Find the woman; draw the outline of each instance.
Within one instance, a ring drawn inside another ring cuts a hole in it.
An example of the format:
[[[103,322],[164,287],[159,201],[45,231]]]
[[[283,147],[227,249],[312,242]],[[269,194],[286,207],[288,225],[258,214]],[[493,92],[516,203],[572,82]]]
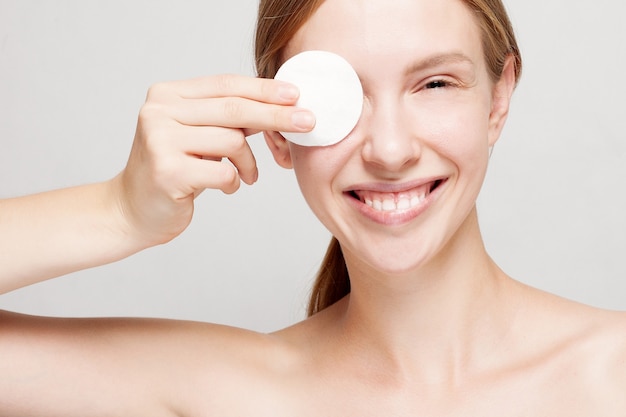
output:
[[[3,227],[2,234],[39,242],[56,242],[34,261],[27,254],[10,258],[1,279],[4,291],[83,268],[117,260],[142,249],[171,240],[185,229],[192,217],[194,197],[207,187],[235,193],[241,181],[252,184],[257,178],[256,164],[244,136],[261,130],[278,164],[294,170],[306,201],[335,238],[312,300],[310,319],[269,335],[207,324],[152,320],[45,319],[4,313],[0,316],[0,409],[3,415],[152,415],[216,416],[241,415],[418,415],[623,416],[626,411],[626,328],[623,314],[597,310],[548,295],[512,280],[493,263],[483,246],[474,205],[484,177],[491,147],[498,141],[522,64],[505,12],[498,1],[425,0],[371,1],[327,0],[323,2],[261,2],[257,40],[257,67],[261,77],[272,77],[280,63],[299,52],[318,48],[343,55],[360,75],[366,100],[359,124],[344,141],[327,148],[304,148],[287,142],[278,131],[310,131],[315,116],[294,106],[298,92],[291,86],[272,80],[222,76],[153,86],[140,115],[133,149],[125,171],[109,182],[5,202],[5,210],[43,207],[48,219],[41,229],[14,221]],[[64,213],[66,201],[73,201],[72,213]],[[62,241],[56,228],[69,229]],[[226,156],[236,166],[215,161]]]

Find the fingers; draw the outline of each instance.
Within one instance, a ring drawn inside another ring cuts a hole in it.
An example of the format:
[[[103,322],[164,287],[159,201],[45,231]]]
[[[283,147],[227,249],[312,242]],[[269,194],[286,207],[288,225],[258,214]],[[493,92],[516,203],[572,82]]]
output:
[[[192,126],[209,126],[216,125],[233,128],[244,128],[250,135],[262,131],[278,131],[305,132],[309,131],[314,127],[315,121],[314,117],[309,111],[295,107],[263,103],[249,99],[238,97],[185,100],[175,108],[172,117],[181,124]]]
[[[246,184],[252,184],[258,179],[258,172],[255,158],[243,132],[238,129],[190,127],[190,133],[184,140],[187,153],[211,161],[221,161],[223,157],[228,159],[236,169],[238,175]]]
[[[139,113],[135,138],[127,164],[121,177],[123,186],[119,193],[119,198],[132,234],[152,244],[165,242],[182,232],[189,223],[193,212],[194,198],[207,188],[232,193],[238,190],[242,181],[251,185],[258,177],[256,160],[245,137],[262,130],[279,131],[307,131],[313,127],[314,119],[311,113],[296,107],[298,92],[296,87],[280,81],[233,75],[226,75],[158,84],[149,89],[147,100]]]
[[[146,168],[141,170],[143,181],[151,183],[164,199],[180,200],[192,195],[196,197],[204,188],[215,188],[230,194],[238,189],[241,180],[250,185],[257,180],[258,174],[255,158],[245,137],[262,130],[279,131],[309,131],[316,121],[311,113],[295,106],[298,96],[298,88],[280,81],[233,75],[224,75],[158,84],[150,88],[146,102],[140,111],[134,149],[130,157],[137,163],[130,166]]]
[[[163,183],[169,183],[177,192],[171,195],[177,200],[184,199],[191,195],[197,196],[205,189],[218,189],[228,194],[235,193],[240,187],[241,181],[251,184],[255,182],[257,177],[256,162],[246,143],[245,149],[239,150],[240,156],[221,157],[201,156],[202,149],[197,149],[192,156],[170,151],[168,156],[163,156],[155,166],[156,178],[162,178]],[[223,142],[224,148],[228,154],[228,148],[235,148]],[[216,153],[213,148],[210,153]]]
[[[186,164],[186,170],[183,174],[187,181],[194,195],[198,195],[201,190],[207,189],[218,189],[227,194],[231,194],[237,191],[240,187],[240,176],[234,166],[227,162],[223,161],[218,161],[198,159]]]
[[[171,120],[165,120],[151,113],[151,117],[158,120],[147,120],[144,112],[144,117],[140,118],[141,136],[138,140],[139,148],[143,148],[141,160],[154,173],[149,177],[164,185],[174,199],[181,199],[191,194],[198,195],[203,188],[214,188],[229,193],[238,190],[240,179],[250,185],[257,181],[258,175],[256,160],[242,130],[222,127],[190,126],[183,126]],[[208,174],[207,178],[201,177]]]
[[[198,126],[220,126],[244,129],[247,135],[253,134],[263,130],[304,132],[312,130],[315,123],[314,115],[309,111],[295,107],[299,92],[295,86],[281,81],[234,75],[221,75],[211,77],[157,84],[149,90],[146,106],[169,106],[171,110],[171,117],[183,125]]]
[[[261,102],[287,105],[294,104],[297,100],[299,96],[298,88],[288,83],[271,79],[264,79],[238,75],[225,74],[216,76],[202,77],[186,80],[175,81],[170,83],[154,86],[158,88],[163,86],[166,91],[170,89],[174,91],[180,98],[189,99],[199,99],[212,97],[216,98],[223,97],[242,97]]]

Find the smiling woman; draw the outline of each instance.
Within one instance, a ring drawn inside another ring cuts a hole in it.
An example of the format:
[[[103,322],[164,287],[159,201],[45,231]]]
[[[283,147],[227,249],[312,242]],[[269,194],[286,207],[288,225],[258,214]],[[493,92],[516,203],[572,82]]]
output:
[[[256,63],[259,76],[220,75],[154,84],[140,111],[133,145],[125,168],[112,180],[0,201],[0,289],[4,292],[68,273],[112,262],[174,239],[188,228],[204,190],[241,194],[241,182],[252,185],[260,178],[250,136],[261,132],[277,165],[293,170],[305,201],[333,237],[313,292],[308,319],[269,334],[195,321],[115,318],[47,318],[0,311],[0,415],[127,416],[211,416],[406,415],[623,416],[626,412],[626,315],[566,300],[515,281],[494,262],[484,247],[476,206],[494,145],[499,144],[521,69],[521,57],[506,13],[500,1],[438,0],[373,0],[277,1],[261,1],[257,24]],[[292,133],[306,133],[315,129],[316,115],[298,105],[299,86],[271,78],[287,59],[312,49],[341,55],[355,71],[363,88],[362,115],[346,138],[328,146],[303,146],[285,139]],[[227,252],[226,245],[212,234],[209,246]],[[211,220],[217,224],[216,210],[208,206]],[[254,276],[274,276],[274,267]]]
[[[366,150],[374,159],[381,155],[389,159],[380,159],[380,166],[387,164],[390,172],[405,168],[411,155],[401,149],[402,143],[390,141],[390,127],[414,123],[424,130],[436,125],[447,126],[449,122],[439,123],[440,118],[460,102],[480,102],[472,93],[476,88],[481,72],[487,63],[487,74],[495,84],[503,74],[506,56],[511,58],[510,69],[516,83],[521,70],[521,59],[510,23],[500,3],[469,2],[464,5],[475,13],[477,27],[471,28],[475,35],[473,56],[466,55],[471,49],[447,39],[455,32],[446,25],[456,20],[463,22],[457,26],[459,32],[468,28],[462,17],[442,14],[435,5],[424,4],[420,21],[410,14],[411,19],[423,25],[424,30],[411,36],[403,25],[398,30],[407,41],[390,43],[379,34],[388,32],[389,22],[378,17],[384,16],[393,22],[403,21],[404,9],[398,8],[395,13],[375,10],[376,5],[368,5],[369,10],[362,10],[362,6],[338,6],[332,11],[339,16],[360,16],[331,31],[322,30],[329,23],[323,12],[336,4],[311,2],[311,6],[301,8],[310,12],[319,11],[296,32],[296,25],[286,24],[294,30],[292,43],[281,47],[284,31],[278,36],[268,29],[276,22],[264,16],[262,3],[256,49],[258,72],[265,76],[274,76],[271,70],[286,54],[293,53],[293,47],[313,29],[328,34],[315,43],[306,43],[301,49],[320,49],[336,51],[342,45],[334,38],[339,32],[347,48],[337,52],[350,58],[364,84],[366,98],[372,107],[375,87],[392,91],[393,87],[401,94],[411,93],[412,109],[387,106],[376,111],[381,114],[407,115],[406,120],[383,120],[381,124],[382,131],[379,141],[384,149]],[[433,177],[428,180],[413,180],[412,184],[372,185],[367,189],[351,189],[346,193],[362,203],[358,210],[376,222],[390,224],[399,224],[410,220],[422,213],[427,194],[432,200],[431,193],[447,182],[447,178]],[[334,303],[349,292],[350,283],[340,244],[333,240],[317,281],[309,307],[310,315]],[[492,121],[495,125],[487,146],[493,146],[504,119],[500,116]],[[398,71],[400,89],[382,82]],[[433,96],[426,92],[430,89],[447,89],[446,93]],[[474,115],[467,115],[465,129],[470,123],[481,120]],[[315,211],[315,202],[325,201],[322,197],[307,199]],[[331,155],[324,155],[325,164],[339,153],[334,149]],[[496,93],[507,99],[511,91],[501,90]],[[499,104],[496,99],[496,106],[506,106],[501,110],[506,114],[508,103]],[[341,233],[329,227],[335,238]],[[462,111],[456,111],[455,116],[461,121]],[[370,141],[367,145],[371,149],[378,142]],[[378,63],[375,68],[368,65],[372,60]],[[429,123],[415,122],[422,117]],[[313,171],[316,160],[306,172]],[[420,44],[412,39],[425,39]],[[371,40],[362,43],[357,38]],[[366,246],[375,248],[371,241]],[[402,132],[393,137],[400,139]],[[273,57],[268,51],[276,51]],[[442,137],[439,142],[450,139]],[[465,6],[461,12],[467,14]],[[316,177],[312,182],[320,183]],[[372,128],[366,127],[371,135]],[[383,262],[390,259],[385,256]]]

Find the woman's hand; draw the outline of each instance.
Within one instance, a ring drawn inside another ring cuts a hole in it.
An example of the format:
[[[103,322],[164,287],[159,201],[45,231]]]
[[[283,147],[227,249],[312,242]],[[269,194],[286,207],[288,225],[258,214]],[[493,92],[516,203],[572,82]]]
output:
[[[241,180],[250,185],[257,180],[258,173],[254,156],[245,137],[264,130],[306,132],[315,124],[312,113],[294,107],[299,92],[294,86],[274,80],[232,75],[221,75],[182,81],[158,84],[149,89],[146,101],[140,112],[133,146],[126,168],[116,180],[119,200],[131,234],[143,241],[146,246],[167,242],[182,232],[191,221],[194,198],[206,188],[219,189],[226,193],[233,193],[239,188]]]
[[[294,107],[299,92],[293,87],[278,81],[239,76],[226,75],[156,85],[150,89],[147,100],[140,113],[133,147],[126,168],[112,180],[0,201],[0,293],[75,271],[116,261],[147,247],[169,241],[183,231],[191,220],[194,198],[206,188],[216,188],[228,193],[236,192],[241,181],[251,184],[257,179],[257,172],[255,159],[246,141],[247,136],[262,130],[283,131],[308,131],[314,123],[312,114]]]

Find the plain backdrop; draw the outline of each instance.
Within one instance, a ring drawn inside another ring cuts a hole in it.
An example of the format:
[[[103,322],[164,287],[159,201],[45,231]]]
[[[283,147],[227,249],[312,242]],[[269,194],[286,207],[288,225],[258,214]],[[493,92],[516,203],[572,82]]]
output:
[[[575,300],[605,308],[626,309],[626,203],[624,182],[626,175],[625,46],[624,4],[610,0],[551,0],[535,2],[507,1],[524,59],[524,74],[515,96],[509,122],[494,151],[478,209],[488,251],[503,268],[516,279]],[[0,0],[0,198],[108,179],[123,168],[132,142],[137,114],[149,86],[155,82],[228,72],[254,75],[251,50],[257,0],[100,1],[90,0]],[[260,136],[249,138],[259,163],[260,182],[229,197],[218,191],[204,193],[196,201],[196,216],[187,231],[168,245],[153,248],[114,264],[84,271],[0,296],[0,308],[36,314],[82,316],[155,316],[216,322],[268,332],[302,319],[310,286],[329,239],[328,233],[315,219],[301,197],[292,172],[277,167]]]

